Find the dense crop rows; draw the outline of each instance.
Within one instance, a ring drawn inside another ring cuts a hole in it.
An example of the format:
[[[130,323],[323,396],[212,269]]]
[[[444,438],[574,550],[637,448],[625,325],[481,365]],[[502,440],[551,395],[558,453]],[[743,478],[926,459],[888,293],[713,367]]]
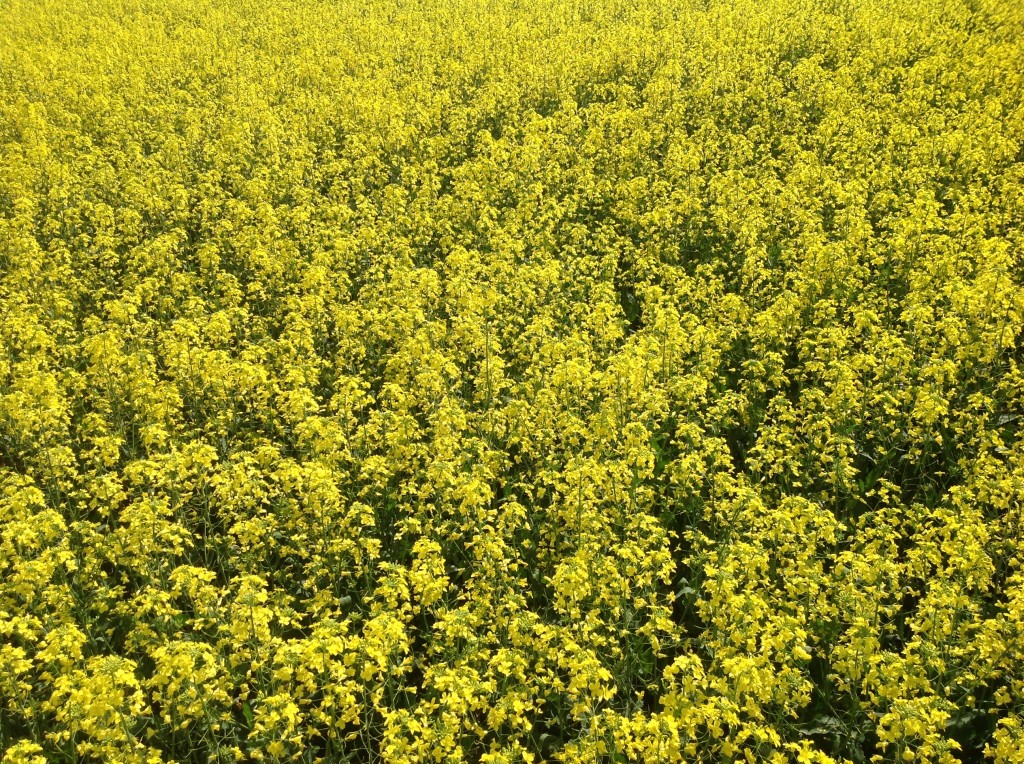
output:
[[[3,762],[641,762],[1024,761],[1024,8],[1009,0],[0,0],[0,749]]]

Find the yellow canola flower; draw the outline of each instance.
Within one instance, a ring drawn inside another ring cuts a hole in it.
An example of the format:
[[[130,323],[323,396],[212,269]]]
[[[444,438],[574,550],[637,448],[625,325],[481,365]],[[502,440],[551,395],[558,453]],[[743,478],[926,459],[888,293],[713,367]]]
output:
[[[39,0],[0,3],[0,749],[5,762],[784,762],[1021,761],[1024,677],[1024,6],[1013,0],[587,0],[346,0]]]

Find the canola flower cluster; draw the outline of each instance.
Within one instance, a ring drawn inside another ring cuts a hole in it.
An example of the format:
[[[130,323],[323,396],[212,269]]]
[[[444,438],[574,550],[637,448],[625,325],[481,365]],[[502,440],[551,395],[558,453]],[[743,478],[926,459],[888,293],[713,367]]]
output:
[[[0,758],[3,764],[209,762],[595,762],[1024,762],[1024,6],[1006,0],[0,0]]]

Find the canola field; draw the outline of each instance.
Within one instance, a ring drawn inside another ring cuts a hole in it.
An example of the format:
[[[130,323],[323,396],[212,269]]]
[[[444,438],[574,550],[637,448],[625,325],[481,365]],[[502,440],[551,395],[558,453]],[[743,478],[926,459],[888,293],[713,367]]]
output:
[[[0,760],[5,764],[299,762],[540,764],[1024,762],[1024,4],[996,0],[0,0]]]

